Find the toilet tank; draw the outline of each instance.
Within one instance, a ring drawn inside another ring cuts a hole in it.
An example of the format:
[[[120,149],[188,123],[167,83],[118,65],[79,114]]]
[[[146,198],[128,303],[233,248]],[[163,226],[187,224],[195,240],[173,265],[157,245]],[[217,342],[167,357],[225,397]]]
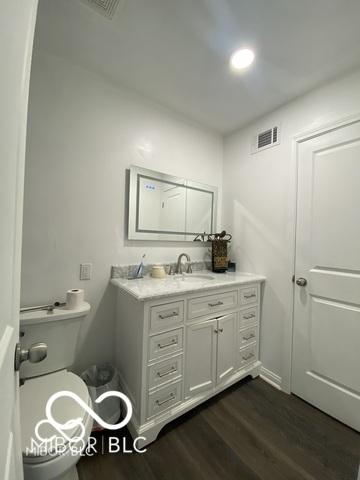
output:
[[[24,379],[34,377],[64,369],[69,368],[74,362],[77,349],[80,329],[82,323],[90,310],[90,305],[85,301],[81,306],[76,309],[70,310],[63,308],[55,308],[51,314],[44,310],[40,311],[24,312],[20,314],[20,343],[22,349],[27,349],[33,344],[39,342],[44,342],[47,346],[47,357],[42,361],[35,364],[28,361],[23,362],[20,369],[20,377]]]

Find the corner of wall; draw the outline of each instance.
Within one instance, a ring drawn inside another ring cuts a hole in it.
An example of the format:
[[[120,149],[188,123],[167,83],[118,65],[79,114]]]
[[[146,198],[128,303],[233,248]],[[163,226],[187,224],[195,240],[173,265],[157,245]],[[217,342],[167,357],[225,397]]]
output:
[[[282,385],[282,380],[280,376],[262,366],[260,372],[260,378],[261,378],[275,388],[279,390],[282,390],[281,383]]]

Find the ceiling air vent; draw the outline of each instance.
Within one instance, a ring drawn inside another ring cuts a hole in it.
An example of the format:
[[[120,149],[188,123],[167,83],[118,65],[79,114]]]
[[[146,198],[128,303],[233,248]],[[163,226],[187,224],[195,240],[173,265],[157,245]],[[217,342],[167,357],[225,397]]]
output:
[[[115,12],[119,5],[119,3],[123,3],[125,1],[123,0],[82,0],[83,2],[100,14],[110,19],[112,18]]]
[[[257,134],[253,140],[251,149],[252,153],[256,153],[262,150],[279,144],[279,126],[275,126]]]

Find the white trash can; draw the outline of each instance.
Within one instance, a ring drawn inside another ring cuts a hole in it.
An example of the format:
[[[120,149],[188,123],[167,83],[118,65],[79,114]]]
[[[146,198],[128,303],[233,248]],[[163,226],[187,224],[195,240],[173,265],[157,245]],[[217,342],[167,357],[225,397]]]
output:
[[[115,367],[108,363],[97,365],[93,365],[86,370],[81,375],[81,377],[88,387],[89,393],[93,404],[92,409],[105,421],[110,424],[114,424],[118,422],[121,413],[120,404],[120,399],[115,397],[111,397],[104,400],[98,404],[94,401],[102,394],[109,391],[119,391],[119,375]],[[94,429],[98,430],[103,428],[94,421]]]

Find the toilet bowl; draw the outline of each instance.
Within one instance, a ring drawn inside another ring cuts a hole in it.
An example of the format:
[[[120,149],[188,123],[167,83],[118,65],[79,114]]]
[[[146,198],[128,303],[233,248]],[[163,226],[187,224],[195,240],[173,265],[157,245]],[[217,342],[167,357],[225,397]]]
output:
[[[23,463],[25,480],[78,480],[76,465],[85,450],[93,425],[93,418],[76,400],[65,395],[55,400],[51,408],[51,413],[55,421],[63,425],[70,420],[77,419],[78,423],[74,424],[68,429],[59,431],[50,423],[46,413],[46,405],[51,396],[60,392],[70,392],[91,408],[91,401],[87,387],[81,378],[66,369],[73,363],[81,323],[90,308],[89,304],[85,303],[81,307],[75,310],[55,309],[53,313],[42,312],[29,312],[21,314],[20,323],[22,347],[27,348],[33,343],[41,341],[48,345],[48,356],[43,362],[35,364],[26,363],[23,372],[21,367],[20,373],[23,383],[20,388],[20,417]],[[38,430],[40,437],[36,436],[36,427],[41,422]]]

